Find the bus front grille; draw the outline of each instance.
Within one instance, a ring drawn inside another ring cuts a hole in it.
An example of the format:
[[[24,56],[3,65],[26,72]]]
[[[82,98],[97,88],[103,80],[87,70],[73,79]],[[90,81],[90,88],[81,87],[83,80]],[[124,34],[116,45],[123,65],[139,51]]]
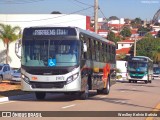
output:
[[[142,76],[131,76],[131,78],[143,79],[142,78],[144,77]]]
[[[32,87],[33,88],[63,88],[65,84],[65,82],[30,82],[30,84]]]

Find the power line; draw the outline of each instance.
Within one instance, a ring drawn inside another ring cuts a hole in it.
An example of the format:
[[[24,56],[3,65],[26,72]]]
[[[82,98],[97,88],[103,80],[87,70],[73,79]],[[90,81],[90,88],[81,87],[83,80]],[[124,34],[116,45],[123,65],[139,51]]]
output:
[[[40,19],[36,20],[24,21],[0,21],[1,22],[29,22],[40,21],[52,19],[58,18],[72,14],[74,14],[91,8],[93,7],[88,7],[86,8],[85,8],[81,10],[76,11],[68,14],[64,14],[60,16],[48,18]]]
[[[83,8],[84,10],[84,7],[80,5],[76,4],[77,2],[81,4],[86,4],[81,2],[80,2],[77,0],[72,0],[74,1],[69,1],[71,2],[77,6]],[[93,11],[93,9],[91,12],[91,10],[87,11],[90,13],[88,14],[92,16],[94,14]],[[86,6],[94,7],[95,6],[89,5]]]
[[[107,20],[107,18],[101,9],[99,5],[99,9],[104,18]]]
[[[46,0],[1,0],[0,3],[1,4],[23,4],[32,3],[44,1]]]
[[[67,21],[54,23],[55,24],[67,23],[70,22],[82,20],[83,18],[79,19],[75,19]],[[47,24],[46,23],[46,25],[47,25]]]
[[[94,7],[94,5],[87,4],[83,2],[77,1],[79,0],[73,0],[84,5],[90,6]]]

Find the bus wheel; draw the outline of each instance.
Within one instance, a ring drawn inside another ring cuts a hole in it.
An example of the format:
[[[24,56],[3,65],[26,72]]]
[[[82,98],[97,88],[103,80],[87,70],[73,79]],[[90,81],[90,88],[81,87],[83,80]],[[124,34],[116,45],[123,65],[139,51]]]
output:
[[[129,83],[131,83],[131,80],[129,80]]]
[[[2,75],[0,75],[0,83],[1,83],[3,79]]]
[[[45,92],[35,92],[36,98],[38,100],[43,100],[45,98],[46,94]]]
[[[85,90],[85,91],[80,93],[80,99],[84,100],[88,98],[89,96],[89,87],[87,83]]]
[[[103,90],[101,90],[97,89],[97,94],[102,94],[103,92]]]
[[[110,91],[110,79],[108,79],[107,86],[107,87],[103,89],[103,93],[108,95]]]
[[[146,85],[148,82],[149,81],[145,81]]]

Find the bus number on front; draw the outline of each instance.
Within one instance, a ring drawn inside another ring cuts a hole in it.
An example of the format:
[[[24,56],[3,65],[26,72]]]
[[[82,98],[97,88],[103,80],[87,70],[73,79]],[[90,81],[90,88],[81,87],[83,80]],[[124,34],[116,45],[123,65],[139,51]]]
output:
[[[64,77],[63,76],[60,76],[56,77],[57,82],[58,81],[60,81],[64,80]]]

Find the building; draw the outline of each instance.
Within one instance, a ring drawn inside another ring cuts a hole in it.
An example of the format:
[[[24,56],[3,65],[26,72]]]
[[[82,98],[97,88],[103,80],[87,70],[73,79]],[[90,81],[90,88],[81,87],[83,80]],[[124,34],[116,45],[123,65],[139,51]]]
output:
[[[116,49],[116,53],[117,57],[119,55],[125,55],[130,56],[130,49],[134,44],[134,40],[122,40],[124,41],[117,42],[118,46],[117,51]]]

